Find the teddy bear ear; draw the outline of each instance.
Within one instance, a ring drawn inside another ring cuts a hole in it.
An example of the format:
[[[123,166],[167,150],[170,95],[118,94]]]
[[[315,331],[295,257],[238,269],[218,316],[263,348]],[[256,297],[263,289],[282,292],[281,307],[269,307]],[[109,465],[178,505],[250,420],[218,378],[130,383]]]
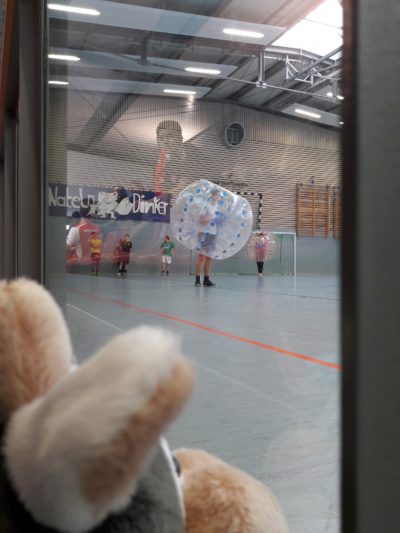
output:
[[[104,349],[51,390],[47,396],[20,410],[12,419],[7,432],[5,452],[10,477],[22,501],[38,522],[58,530],[73,533],[88,531],[100,523],[111,513],[119,512],[129,503],[135,491],[138,479],[148,465],[152,452],[164,430],[180,411],[191,393],[193,382],[192,366],[180,355],[180,346],[176,337],[157,328],[142,327],[115,338]]]
[[[45,393],[62,377],[68,373],[73,358],[69,334],[61,311],[49,293],[37,283],[23,278],[12,282],[0,282],[0,422],[6,422],[13,411]]]

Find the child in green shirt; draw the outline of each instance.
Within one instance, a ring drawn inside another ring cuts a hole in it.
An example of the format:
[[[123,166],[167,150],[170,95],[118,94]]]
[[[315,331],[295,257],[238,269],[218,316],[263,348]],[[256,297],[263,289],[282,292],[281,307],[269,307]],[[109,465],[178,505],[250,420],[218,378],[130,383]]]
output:
[[[172,261],[172,251],[175,247],[175,245],[170,239],[168,235],[165,235],[164,238],[163,242],[161,245],[160,249],[162,254],[161,261],[162,267],[161,274],[164,274],[164,271],[168,276],[169,272],[168,268]]]

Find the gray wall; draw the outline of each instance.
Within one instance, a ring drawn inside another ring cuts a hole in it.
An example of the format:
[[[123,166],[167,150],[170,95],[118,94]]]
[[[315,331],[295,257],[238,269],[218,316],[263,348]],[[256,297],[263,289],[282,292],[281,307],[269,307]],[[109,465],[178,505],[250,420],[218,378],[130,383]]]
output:
[[[341,161],[338,132],[290,119],[262,113],[235,105],[206,102],[188,102],[182,99],[140,97],[127,99],[117,121],[108,120],[115,105],[116,95],[81,94],[71,91],[68,95],[67,117],[60,94],[51,90],[50,125],[55,132],[67,122],[68,136],[67,173],[57,170],[60,147],[55,135],[50,137],[51,181],[109,187],[115,185],[136,188],[153,189],[155,168],[160,154],[156,132],[158,124],[165,120],[176,120],[182,128],[183,146],[166,164],[164,188],[175,196],[188,184],[202,176],[213,181],[232,181],[231,189],[263,193],[262,229],[285,231],[295,231],[295,188],[298,181],[309,183],[311,178],[319,185],[340,186]],[[331,237],[327,240],[299,238],[299,271],[328,273],[337,272],[337,245]],[[240,121],[245,127],[245,138],[239,147],[231,148],[223,142],[223,129],[232,121]],[[150,231],[155,245],[164,230],[160,230],[154,238],[154,229]]]
[[[340,241],[332,239],[327,239],[320,237],[314,239],[307,237],[301,237],[297,239],[297,270],[298,274],[338,274],[340,266],[339,262],[340,258]]]

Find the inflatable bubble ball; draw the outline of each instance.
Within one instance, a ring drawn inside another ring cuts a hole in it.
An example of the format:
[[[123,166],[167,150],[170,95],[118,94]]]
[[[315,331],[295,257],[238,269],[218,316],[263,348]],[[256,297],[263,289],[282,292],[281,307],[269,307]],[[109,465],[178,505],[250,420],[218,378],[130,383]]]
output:
[[[258,261],[267,261],[271,260],[274,256],[276,252],[277,246],[276,239],[273,233],[267,232],[262,232],[258,231],[251,234],[247,244],[247,255],[252,259]]]
[[[201,179],[186,187],[177,197],[171,212],[171,223],[174,234],[178,242],[193,251],[215,259],[225,259],[237,253],[247,242],[251,234],[253,222],[253,215],[251,207],[247,199],[207,180]]]

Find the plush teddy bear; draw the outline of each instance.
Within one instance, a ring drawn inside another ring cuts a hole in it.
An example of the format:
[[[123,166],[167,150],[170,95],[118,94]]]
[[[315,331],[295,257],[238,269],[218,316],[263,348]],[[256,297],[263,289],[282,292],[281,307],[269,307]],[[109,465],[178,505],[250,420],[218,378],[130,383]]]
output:
[[[0,435],[2,446],[0,469],[0,533],[287,533],[286,522],[278,503],[266,487],[246,474],[199,450],[178,450],[172,455],[161,435],[184,406],[192,391],[193,373],[191,365],[181,354],[179,342],[175,336],[158,328],[140,327],[118,336],[79,368],[75,363],[68,331],[61,312],[48,292],[34,282],[22,279],[9,283],[0,281]]]

